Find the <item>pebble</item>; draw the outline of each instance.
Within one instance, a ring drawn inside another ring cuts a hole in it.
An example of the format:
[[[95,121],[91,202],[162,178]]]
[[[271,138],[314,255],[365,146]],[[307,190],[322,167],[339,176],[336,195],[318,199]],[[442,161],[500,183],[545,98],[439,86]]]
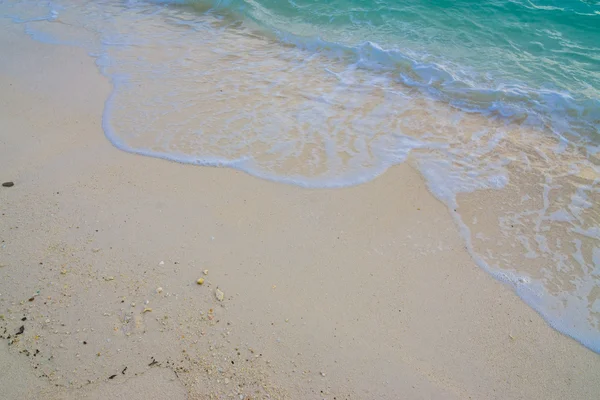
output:
[[[160,261],[159,264],[160,266],[161,264],[161,266],[165,264],[164,261]]]
[[[162,287],[158,287],[156,290],[157,293],[159,294],[163,292],[163,288]]]
[[[199,278],[197,281],[198,286],[199,285],[203,285],[204,281],[204,280],[203,278]]]
[[[203,272],[204,275],[208,275],[208,269],[205,269]]]
[[[224,300],[224,294],[220,289],[216,289],[215,295],[216,295],[217,300],[222,301]]]
[[[14,183],[9,181],[10,182],[5,182],[1,185],[4,187],[10,187],[14,186]]]

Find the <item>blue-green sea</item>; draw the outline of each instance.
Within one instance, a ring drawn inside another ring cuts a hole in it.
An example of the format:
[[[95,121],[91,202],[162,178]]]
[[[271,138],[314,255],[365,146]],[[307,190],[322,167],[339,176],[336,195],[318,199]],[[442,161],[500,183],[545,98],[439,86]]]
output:
[[[284,41],[312,51],[327,50],[340,57],[348,57],[368,68],[383,68],[393,70],[399,80],[408,85],[419,87],[457,106],[519,118],[538,119],[553,125],[558,133],[573,130],[597,135],[600,121],[600,2],[572,0],[496,0],[474,1],[339,0],[331,1],[301,0],[233,0],[210,2],[211,6],[242,15],[252,20]],[[197,7],[206,7],[206,1],[192,2]]]
[[[369,182],[400,163],[408,163],[420,172],[432,195],[445,204],[475,264],[511,288],[552,327],[600,353],[600,1],[596,0],[331,0],[190,0],[186,1],[98,0],[0,0],[0,19],[19,25],[30,38],[52,45],[78,46],[86,50],[113,88],[104,108],[102,124],[107,139],[123,151],[195,165],[235,168],[264,179],[311,188],[332,189]],[[397,196],[406,195],[402,183],[398,181]]]

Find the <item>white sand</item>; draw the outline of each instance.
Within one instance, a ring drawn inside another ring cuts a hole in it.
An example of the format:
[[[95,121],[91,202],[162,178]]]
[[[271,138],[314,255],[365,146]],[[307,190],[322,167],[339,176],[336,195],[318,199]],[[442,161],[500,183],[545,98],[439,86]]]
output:
[[[445,207],[428,193],[422,179],[408,163],[395,167],[372,183],[341,190],[310,190],[263,181],[234,170],[188,166],[124,153],[111,146],[101,131],[101,112],[111,87],[83,50],[37,43],[24,36],[20,27],[0,22],[0,181],[15,181],[14,188],[0,188],[0,369],[0,386],[6,399],[203,399],[207,398],[376,399],[589,399],[600,397],[600,357],[552,329],[508,289],[474,266]],[[216,287],[224,292],[224,302],[216,300]],[[195,281],[202,276],[206,281],[201,287]]]

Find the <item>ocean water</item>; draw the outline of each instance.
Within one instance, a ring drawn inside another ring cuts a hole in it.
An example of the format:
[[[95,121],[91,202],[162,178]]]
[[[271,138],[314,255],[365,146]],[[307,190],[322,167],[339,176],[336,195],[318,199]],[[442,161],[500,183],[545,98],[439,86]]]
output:
[[[109,141],[125,151],[193,164],[236,168],[266,179],[313,188],[338,187],[361,184],[378,176],[397,163],[409,162],[421,172],[432,194],[447,205],[475,263],[509,286],[554,328],[600,353],[600,2],[596,0],[488,0],[476,1],[370,0],[218,0],[210,1],[62,0],[50,1],[0,0],[0,16],[8,23],[20,24],[33,39],[49,43],[84,47],[114,87],[103,113],[103,127]]]

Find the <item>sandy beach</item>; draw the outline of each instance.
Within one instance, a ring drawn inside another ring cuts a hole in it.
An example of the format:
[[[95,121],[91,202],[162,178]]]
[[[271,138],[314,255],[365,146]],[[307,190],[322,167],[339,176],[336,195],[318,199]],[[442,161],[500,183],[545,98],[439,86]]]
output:
[[[13,187],[0,187],[0,387],[5,399],[409,399],[594,399],[600,395],[600,356],[551,328],[509,288],[496,281],[473,263],[446,207],[431,195],[410,159],[371,182],[350,188],[313,190],[262,180],[232,169],[200,167],[130,154],[112,147],[101,127],[102,110],[112,87],[83,49],[35,42],[22,32],[22,27],[0,19],[0,167],[0,182],[15,182]]]

